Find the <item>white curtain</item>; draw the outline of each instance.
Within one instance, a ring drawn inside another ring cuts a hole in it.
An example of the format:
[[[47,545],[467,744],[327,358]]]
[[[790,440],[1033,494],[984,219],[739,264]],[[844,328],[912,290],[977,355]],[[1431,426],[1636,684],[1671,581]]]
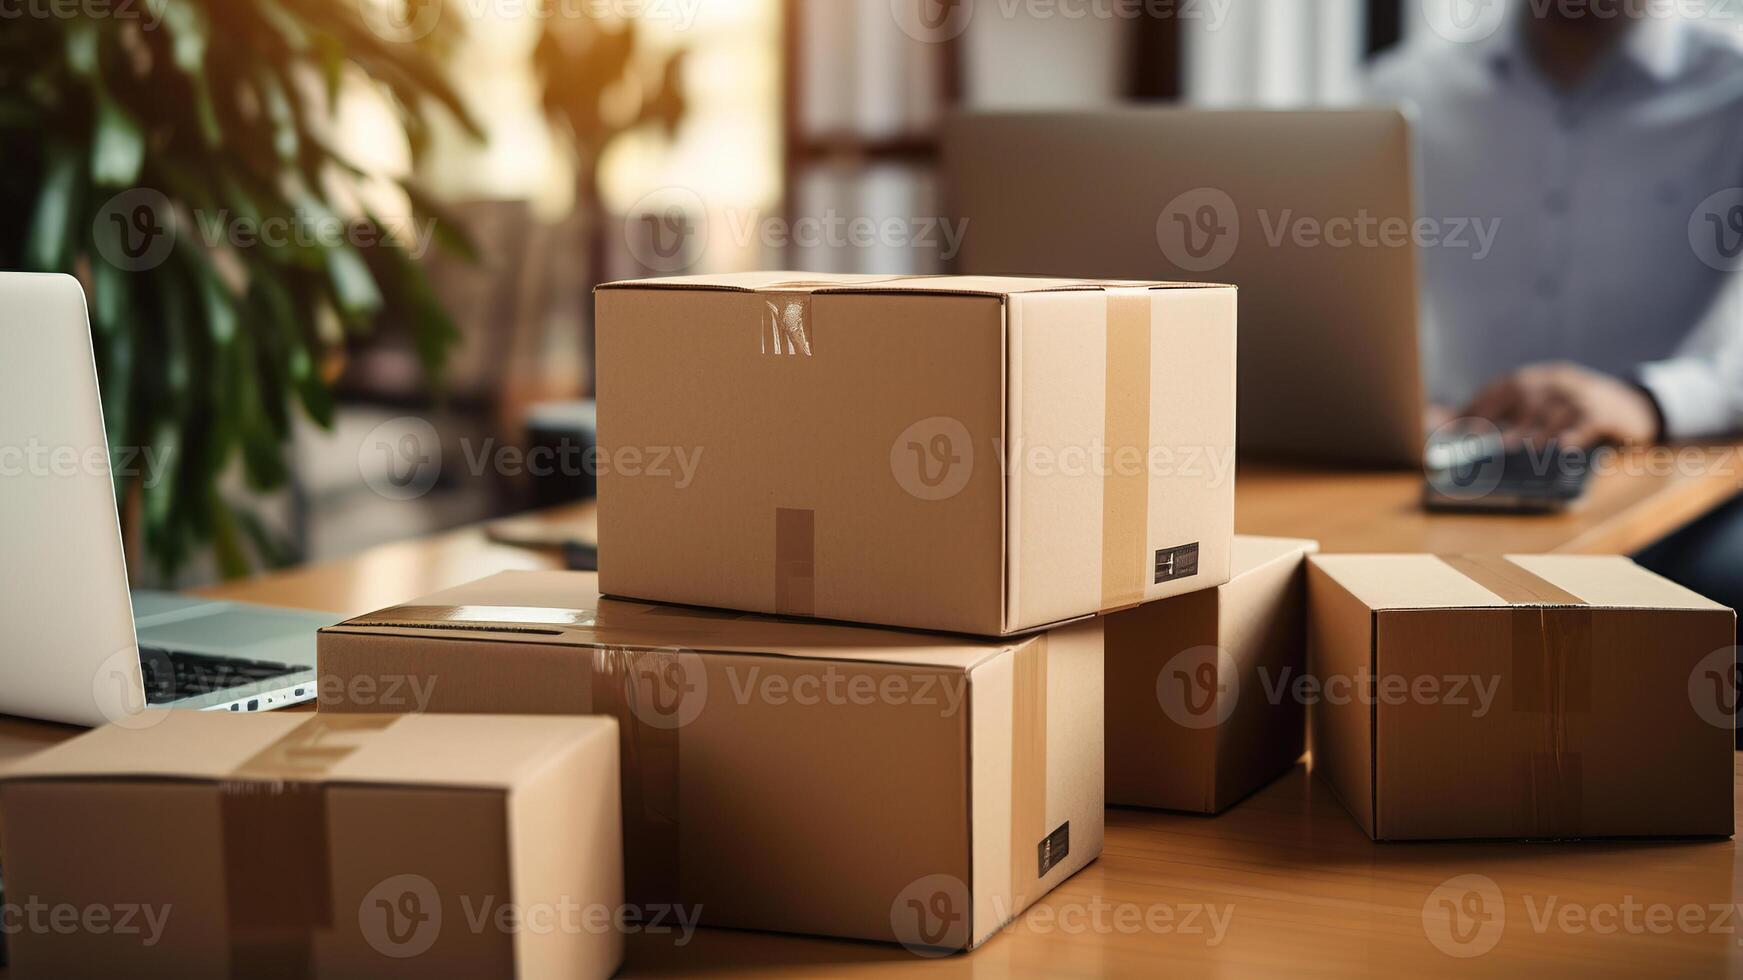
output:
[[[1350,102],[1358,96],[1365,45],[1365,0],[1226,0],[1226,11],[1221,18],[1182,19],[1184,93],[1188,103],[1211,107],[1255,106],[1288,107]]]

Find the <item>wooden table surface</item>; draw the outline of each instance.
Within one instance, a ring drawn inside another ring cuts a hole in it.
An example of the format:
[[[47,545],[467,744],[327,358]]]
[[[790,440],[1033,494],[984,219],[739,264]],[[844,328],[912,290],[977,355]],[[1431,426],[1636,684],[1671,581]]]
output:
[[[1733,841],[1552,844],[1374,844],[1302,765],[1216,818],[1122,809],[1109,810],[1105,853],[980,949],[966,955],[928,961],[897,947],[722,930],[632,935],[625,975],[704,973],[714,977],[864,974],[898,967],[912,976],[1089,976],[1167,972],[1240,975],[1282,972],[1442,974],[1476,968],[1486,971],[1743,975],[1743,854]],[[1557,517],[1425,515],[1416,505],[1419,480],[1411,474],[1242,466],[1236,525],[1241,532],[1317,537],[1326,551],[1629,552],[1680,526],[1743,488],[1738,452],[1709,448],[1702,465],[1668,466],[1605,474],[1579,510]],[[502,570],[558,567],[556,551],[501,545],[475,527],[370,549],[353,557],[198,590],[214,596],[353,615]],[[74,729],[0,717],[0,764],[72,735]],[[514,531],[592,538],[593,509],[585,504],[536,515]]]

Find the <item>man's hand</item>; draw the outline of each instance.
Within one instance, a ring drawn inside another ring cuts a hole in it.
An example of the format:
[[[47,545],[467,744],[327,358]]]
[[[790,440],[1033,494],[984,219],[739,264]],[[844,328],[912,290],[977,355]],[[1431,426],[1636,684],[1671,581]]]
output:
[[[1538,446],[1552,441],[1568,447],[1592,448],[1602,444],[1627,445],[1654,442],[1659,436],[1660,419],[1656,405],[1646,393],[1630,383],[1573,363],[1555,362],[1529,365],[1488,385],[1461,414],[1489,420],[1502,430],[1511,445],[1524,441]]]

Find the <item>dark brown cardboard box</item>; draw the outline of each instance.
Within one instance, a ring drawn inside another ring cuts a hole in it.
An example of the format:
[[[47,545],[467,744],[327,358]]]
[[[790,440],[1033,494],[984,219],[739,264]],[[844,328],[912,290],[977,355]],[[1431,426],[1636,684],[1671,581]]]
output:
[[[1233,540],[1233,572],[1230,581],[1214,589],[1158,601],[1105,616],[1107,803],[1210,813],[1220,812],[1296,764],[1306,748],[1305,708],[1290,689],[1306,669],[1305,557],[1318,549],[1314,541],[1237,535]]]
[[[11,939],[12,968],[19,977],[503,976],[595,978],[609,976],[622,960],[623,936],[612,924],[622,904],[617,727],[612,719],[165,712],[96,730],[22,761],[0,781],[0,806],[5,806],[6,899],[19,913]],[[512,908],[526,927],[498,916]]]
[[[1010,634],[1219,584],[1227,579],[1234,493],[1235,289],[1227,286],[973,277],[891,278],[764,272],[613,283],[596,292],[600,461],[599,528],[603,591],[615,596],[992,636]]]
[[[508,572],[329,628],[319,635],[321,711],[395,710],[379,701],[389,687],[419,692],[426,710],[442,712],[606,713],[622,725],[626,874],[632,903],[672,903],[696,911],[704,924],[837,936],[952,949],[975,946],[1101,852],[1103,826],[1101,621],[1083,620],[1045,633],[999,641],[863,628],[601,599],[588,573]]]
[[[1312,765],[1373,839],[1727,836],[1733,833],[1733,718],[1714,697],[1733,667],[1736,614],[1617,556],[1522,555],[1518,556],[1334,555],[1309,558],[1310,670],[1322,693],[1310,705]]]

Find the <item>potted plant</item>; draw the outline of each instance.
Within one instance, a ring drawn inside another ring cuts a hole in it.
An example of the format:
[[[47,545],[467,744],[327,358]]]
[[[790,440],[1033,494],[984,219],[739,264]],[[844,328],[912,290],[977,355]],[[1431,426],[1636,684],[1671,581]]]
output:
[[[446,112],[478,131],[438,66],[445,32],[403,37],[369,0],[107,0],[101,3],[32,6],[0,33],[0,268],[71,272],[86,282],[118,496],[128,533],[168,575],[209,544],[224,574],[243,574],[256,558],[282,559],[282,547],[252,514],[221,493],[221,478],[235,467],[252,491],[272,491],[287,484],[285,449],[297,411],[327,425],[334,410],[331,388],[347,340],[371,331],[386,308],[411,329],[425,372],[437,377],[456,330],[393,225],[433,226],[440,244],[465,251],[463,236],[414,185],[400,181],[413,213],[394,217],[347,206],[366,175],[337,149],[325,126],[345,84],[378,86],[419,153],[432,115]],[[151,447],[167,464],[157,477],[129,464],[128,447]]]

